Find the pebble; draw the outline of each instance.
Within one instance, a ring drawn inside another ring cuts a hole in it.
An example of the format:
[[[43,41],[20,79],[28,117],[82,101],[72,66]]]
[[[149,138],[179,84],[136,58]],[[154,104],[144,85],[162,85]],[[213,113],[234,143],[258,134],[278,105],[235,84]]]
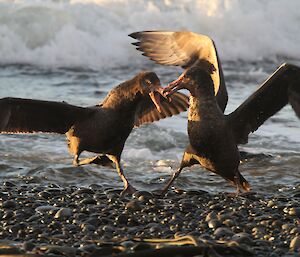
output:
[[[129,201],[125,206],[125,209],[131,211],[137,211],[141,210],[141,204],[140,206],[139,201],[135,200],[133,200]]]
[[[229,229],[225,227],[218,227],[214,232],[213,234],[217,237],[215,238],[230,237],[233,235],[233,232]]]
[[[299,218],[300,218],[300,208],[297,208],[293,207],[289,210],[288,214],[294,216],[295,216]]]
[[[4,201],[1,205],[2,208],[6,209],[15,208],[17,205],[15,201],[11,200],[6,200],[8,201]]]
[[[86,198],[82,199],[79,203],[81,205],[96,204],[97,202],[95,199],[91,198]]]
[[[35,208],[35,211],[38,213],[42,214],[46,213],[50,211],[55,211],[59,210],[59,207],[54,206],[50,205],[41,205],[43,206],[39,206]]]
[[[138,199],[140,201],[145,201],[153,198],[154,197],[152,193],[147,191],[137,191],[131,196],[134,198]]]
[[[215,229],[221,226],[222,224],[219,220],[215,219],[211,219],[208,223],[208,227],[212,229]]]
[[[253,244],[253,240],[249,234],[244,232],[242,232],[240,233],[235,234],[232,236],[232,240],[237,242],[241,244],[251,245]]]
[[[290,243],[290,249],[293,251],[300,251],[300,236],[297,236],[293,238]]]
[[[63,208],[59,209],[56,213],[54,217],[56,219],[63,219],[70,218],[73,214],[72,210],[69,208]]]

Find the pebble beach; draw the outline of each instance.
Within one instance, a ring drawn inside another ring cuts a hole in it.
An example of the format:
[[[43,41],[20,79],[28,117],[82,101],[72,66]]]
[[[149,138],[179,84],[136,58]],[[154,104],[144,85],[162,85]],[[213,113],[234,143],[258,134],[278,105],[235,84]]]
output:
[[[299,256],[300,247],[300,185],[282,192],[278,192],[271,196],[262,195],[255,192],[236,197],[223,193],[211,193],[200,190],[194,190],[186,191],[178,189],[171,190],[164,197],[160,197],[156,192],[138,191],[131,196],[120,197],[121,189],[105,188],[96,184],[85,187],[72,186],[62,187],[56,184],[38,185],[30,182],[19,184],[8,181],[4,181],[1,185],[0,194],[0,254],[12,254],[33,255],[40,254],[52,256],[159,256],[154,254],[164,253],[168,256]]]

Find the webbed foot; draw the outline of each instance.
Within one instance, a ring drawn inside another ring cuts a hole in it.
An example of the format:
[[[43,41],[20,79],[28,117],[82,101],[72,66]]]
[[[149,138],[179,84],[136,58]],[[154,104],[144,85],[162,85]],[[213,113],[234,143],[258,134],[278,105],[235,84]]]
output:
[[[136,189],[132,186],[129,184],[128,183],[127,188],[126,186],[122,192],[121,192],[120,196],[129,195],[131,195],[137,191],[137,189]]]

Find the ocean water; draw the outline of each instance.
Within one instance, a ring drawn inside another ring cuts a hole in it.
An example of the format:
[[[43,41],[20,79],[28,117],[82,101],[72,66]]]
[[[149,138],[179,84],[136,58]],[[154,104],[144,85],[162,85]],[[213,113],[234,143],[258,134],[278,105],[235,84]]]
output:
[[[0,98],[8,96],[69,102],[76,105],[87,106],[99,103],[112,88],[142,70],[154,70],[165,85],[177,77],[181,71],[181,68],[160,66],[146,59],[129,44],[134,41],[126,35],[134,31],[159,29],[168,30],[188,30],[209,35],[214,39],[223,66],[229,97],[226,113],[230,113],[244,101],[282,63],[286,61],[300,66],[300,51],[299,14],[300,2],[295,0],[288,1],[276,0],[272,1],[256,0],[250,2],[234,0],[185,0],[181,1],[105,0],[1,0],[0,5]],[[72,157],[68,153],[64,135],[35,134],[33,135],[0,135],[0,180],[13,180],[20,183],[50,183],[88,185],[94,183],[123,187],[115,170],[95,165],[80,167],[72,167]],[[248,144],[239,148],[249,153],[247,159],[240,165],[240,169],[252,186],[253,190],[269,193],[299,184],[300,178],[300,123],[290,106],[287,106],[269,120],[254,133],[250,137]],[[178,166],[183,152],[188,140],[186,130],[186,112],[178,116],[140,127],[134,130],[127,141],[123,154],[122,162],[126,175],[133,185],[140,189],[152,190],[161,188],[172,173]],[[175,183],[175,187],[201,189],[217,192],[234,190],[225,180],[204,170],[199,165],[185,169]],[[81,156],[91,156],[87,153]]]

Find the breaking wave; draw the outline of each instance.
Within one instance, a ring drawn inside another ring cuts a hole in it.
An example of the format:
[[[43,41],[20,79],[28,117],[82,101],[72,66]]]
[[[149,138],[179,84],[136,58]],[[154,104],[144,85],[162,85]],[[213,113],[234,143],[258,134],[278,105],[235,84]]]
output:
[[[90,69],[99,69],[141,64],[144,60],[130,44],[132,40],[127,35],[133,31],[158,29],[165,30],[187,30],[210,35],[215,41],[222,59],[231,61],[240,60],[252,61],[264,59],[273,60],[280,56],[291,58],[300,59],[300,50],[299,45],[300,39],[299,30],[300,14],[299,16],[300,2],[296,0],[287,1],[279,0],[270,1],[260,0],[247,1],[237,0],[184,0],[180,1],[162,0],[62,0],[0,0],[0,64],[27,64],[45,67],[68,67],[73,68],[78,67]]]

